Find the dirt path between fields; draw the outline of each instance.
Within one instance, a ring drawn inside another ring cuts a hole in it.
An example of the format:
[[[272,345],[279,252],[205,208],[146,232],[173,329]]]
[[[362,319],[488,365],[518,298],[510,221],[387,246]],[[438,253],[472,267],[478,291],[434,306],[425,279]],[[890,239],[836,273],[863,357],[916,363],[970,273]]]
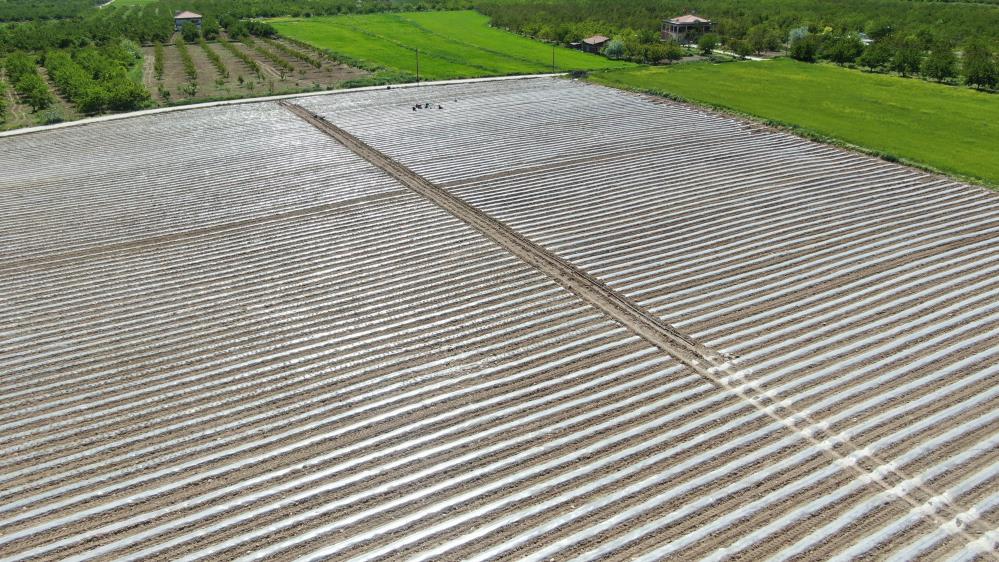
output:
[[[384,170],[405,185],[483,233],[523,260],[537,268],[560,284],[596,306],[635,332],[703,374],[716,380],[716,384],[723,385],[714,373],[727,372],[734,375],[736,370],[728,358],[695,341],[628,300],[596,279],[530,241],[507,226],[437,186],[333,124],[295,104],[280,103],[295,114],[338,141],[366,160]]]
[[[928,515],[941,527],[952,528],[955,520],[964,521],[964,527],[954,529],[953,534],[969,542],[975,541],[990,529],[982,520],[957,519],[967,509],[956,506],[938,492],[917,481],[891,463],[884,461],[828,430],[828,424],[822,424],[774,399],[750,380],[750,371],[739,367],[730,356],[709,348],[673,327],[575,266],[531,241],[503,223],[491,217],[325,119],[296,104],[281,100],[281,105],[417,193],[473,227],[524,261],[543,272],[565,288],[593,305],[647,341],[685,364],[717,386],[733,393],[773,419],[781,423],[827,453],[840,465],[854,470],[862,477],[875,482],[918,509],[931,508]]]

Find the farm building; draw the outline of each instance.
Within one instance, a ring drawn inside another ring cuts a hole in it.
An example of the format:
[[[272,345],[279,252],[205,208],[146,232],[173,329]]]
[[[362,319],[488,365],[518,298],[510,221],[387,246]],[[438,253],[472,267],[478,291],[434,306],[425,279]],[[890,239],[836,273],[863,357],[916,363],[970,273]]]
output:
[[[671,40],[683,43],[690,42],[694,40],[701,35],[708,32],[712,29],[712,21],[692,14],[686,14],[677,17],[664,20],[662,25],[661,36],[663,40]]]
[[[175,14],[174,19],[175,32],[180,31],[183,26],[188,23],[194,24],[200,31],[202,23],[202,15],[189,11],[180,11]]]
[[[562,79],[536,78],[372,89],[154,113],[0,134],[0,467],[0,558],[7,559],[630,559],[988,559],[996,556],[999,516],[999,198],[981,188],[673,102]],[[450,99],[440,111],[412,112],[414,103]]]
[[[595,35],[595,36],[584,38],[579,44],[581,50],[585,52],[594,53],[599,53],[602,49],[610,40],[608,37],[600,35]]]

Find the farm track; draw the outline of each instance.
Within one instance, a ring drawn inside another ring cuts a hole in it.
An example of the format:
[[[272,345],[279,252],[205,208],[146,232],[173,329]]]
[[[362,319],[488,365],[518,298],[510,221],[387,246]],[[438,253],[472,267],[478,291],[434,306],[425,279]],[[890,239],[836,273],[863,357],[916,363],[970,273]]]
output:
[[[11,151],[36,163],[0,180],[0,547],[0,559],[428,558],[450,560],[691,558],[800,559],[867,557],[993,559],[999,522],[999,424],[996,200],[968,186],[678,106],[571,82],[541,79],[348,94],[302,100],[308,124],[277,104],[265,103],[166,114],[4,139]],[[719,363],[692,370],[631,329],[637,319],[690,335]],[[444,110],[413,112],[416,101],[442,103]],[[683,120],[684,134],[664,134],[664,122]]]
[[[530,264],[648,340],[697,371],[709,375],[708,370],[723,371],[728,367],[719,368],[725,361],[724,357],[710,350],[640,309],[593,278],[580,271],[572,265],[545,251],[514,231],[438,187],[364,143],[337,126],[310,113],[300,106],[282,101],[283,106],[393,177],[414,191],[480,231],[526,262]]]

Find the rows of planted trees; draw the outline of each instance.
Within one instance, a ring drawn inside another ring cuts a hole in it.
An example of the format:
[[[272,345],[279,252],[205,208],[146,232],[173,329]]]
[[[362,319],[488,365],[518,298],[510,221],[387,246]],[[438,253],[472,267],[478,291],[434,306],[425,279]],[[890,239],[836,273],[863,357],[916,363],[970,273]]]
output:
[[[0,5],[0,22],[43,19],[71,18],[85,13],[107,0],[4,0]]]
[[[93,46],[71,50],[49,50],[44,57],[44,65],[51,79],[62,95],[84,113],[93,113],[111,110],[133,110],[144,106],[149,99],[149,94],[144,87],[129,75],[129,69],[141,59],[137,45],[126,40],[101,47]]]
[[[4,63],[4,71],[7,79],[14,89],[22,103],[31,107],[35,111],[47,108],[53,103],[54,98],[45,82],[38,73],[36,67],[36,60],[34,56],[23,53],[13,53],[7,57]]]
[[[114,3],[102,9],[95,9],[92,2],[85,0],[89,9],[66,9],[47,17],[47,10],[41,9],[31,18],[30,3],[25,0],[14,0],[29,6],[17,11],[21,17],[9,17],[10,24],[0,26],[0,54],[19,50],[37,52],[55,48],[81,47],[93,44],[102,45],[124,37],[143,45],[170,42],[174,33],[173,14],[178,11],[191,10],[203,15],[202,32],[209,41],[224,26],[234,39],[246,34],[261,35],[254,26],[261,23],[244,20],[283,15],[302,16],[418,9],[455,9],[472,7],[468,0],[339,0],[311,0],[306,3],[299,0],[159,0],[140,6],[117,7]],[[2,9],[9,0],[0,0],[0,22],[4,21]]]
[[[47,108],[56,101],[56,92],[83,114],[139,109],[151,104],[151,96],[143,84],[141,69],[141,45],[151,46],[153,76],[160,99],[169,103],[174,86],[187,99],[196,97],[205,81],[192,57],[192,50],[201,51],[214,68],[215,90],[223,90],[231,74],[220,54],[230,53],[258,80],[263,80],[263,61],[274,67],[282,79],[296,70],[286,57],[320,68],[323,62],[313,54],[272,40],[277,34],[271,26],[253,18],[283,15],[303,16],[419,9],[455,9],[471,7],[470,0],[310,0],[307,4],[298,0],[157,0],[142,4],[109,3],[105,0],[0,0],[0,61],[5,72],[1,82],[7,91],[0,94],[6,107],[12,98],[37,111]],[[183,9],[203,14],[201,29],[188,25],[175,34],[172,14]],[[174,75],[167,75],[167,46],[174,50],[184,71],[181,85],[174,84]],[[238,74],[237,82],[252,92],[255,81]],[[227,93],[204,92],[209,95],[231,95]]]
[[[550,0],[542,2],[531,0],[478,0],[474,7],[491,17],[493,25],[545,40],[570,43],[595,34],[632,38],[644,43],[658,42],[663,20],[687,13],[693,6],[699,15],[711,19],[722,42],[742,40],[766,43],[768,37],[785,41],[792,29],[803,27],[818,30],[829,28],[839,33],[864,32],[873,35],[887,31],[903,35],[928,33],[957,45],[975,37],[991,42],[999,41],[999,3],[935,2],[907,0],[720,0],[700,0],[693,4],[686,0]]]

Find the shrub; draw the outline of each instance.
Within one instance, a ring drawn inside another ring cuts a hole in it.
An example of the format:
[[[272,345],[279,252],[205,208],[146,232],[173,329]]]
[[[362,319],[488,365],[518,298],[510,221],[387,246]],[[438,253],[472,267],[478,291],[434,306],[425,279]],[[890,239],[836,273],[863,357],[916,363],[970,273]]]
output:
[[[230,40],[240,40],[249,35],[249,33],[244,22],[236,20],[227,24],[225,27]]]
[[[719,36],[713,33],[706,33],[699,38],[698,43],[698,47],[702,54],[706,55],[710,55],[714,49],[719,45]]]
[[[248,33],[255,36],[260,37],[274,38],[278,36],[276,29],[271,24],[254,20],[243,22]]]
[[[791,30],[788,35],[788,43],[789,45],[810,35],[810,33],[807,27],[799,27]]]
[[[754,51],[748,41],[742,40],[736,40],[730,41],[730,47],[734,53],[743,59],[752,54]]]
[[[685,50],[675,41],[666,42],[665,49],[665,54],[664,58],[671,63],[682,58],[685,54]]]
[[[39,113],[37,118],[39,123],[43,125],[49,125],[59,123],[64,121],[64,117],[61,111],[56,108],[50,108]]]
[[[187,22],[181,26],[181,31],[180,29],[181,36],[185,42],[192,43],[196,42],[200,35],[198,28],[191,22]]]
[[[616,39],[610,41],[602,53],[609,58],[614,59],[619,59],[624,57],[625,51],[625,45],[623,41]]]
[[[154,47],[154,72],[157,80],[162,80],[164,71],[164,52],[163,45],[159,42],[157,42]]]
[[[178,37],[175,42],[175,46],[181,59],[189,82],[195,82],[197,79],[197,71],[189,52],[187,50],[186,45],[182,39]]]
[[[201,35],[204,39],[213,40],[218,37],[220,30],[220,26],[218,21],[213,17],[207,16],[203,18],[201,31]]]

